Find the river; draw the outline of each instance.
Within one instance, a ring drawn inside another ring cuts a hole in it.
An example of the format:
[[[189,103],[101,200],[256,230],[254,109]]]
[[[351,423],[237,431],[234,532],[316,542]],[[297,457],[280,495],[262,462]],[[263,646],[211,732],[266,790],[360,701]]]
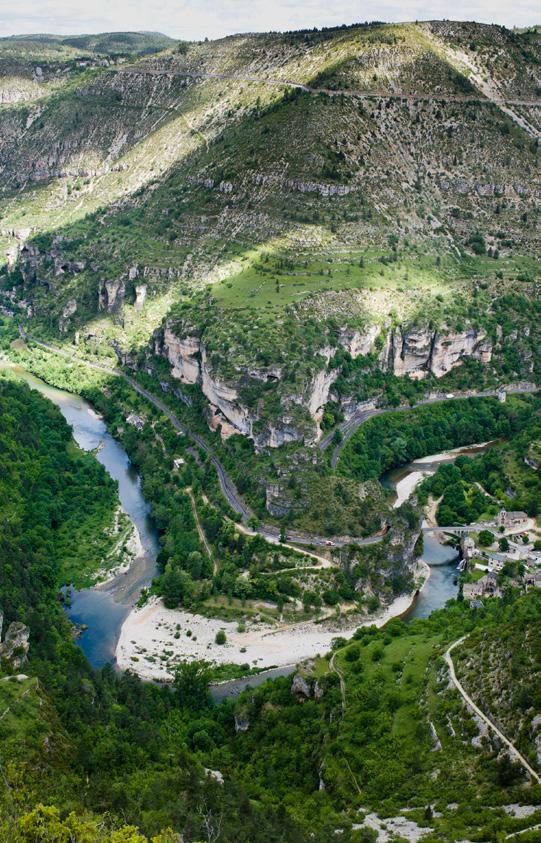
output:
[[[137,601],[142,588],[148,585],[156,572],[156,560],[159,549],[158,535],[149,516],[149,507],[142,494],[140,480],[125,451],[108,431],[103,420],[86,401],[78,396],[50,386],[21,367],[0,360],[0,368],[8,369],[54,403],[72,427],[74,438],[82,449],[95,452],[96,458],[118,484],[120,504],[138,531],[143,551],[134,561],[127,572],[116,576],[106,584],[79,591],[71,590],[71,605],[66,611],[74,623],[88,627],[80,636],[79,643],[92,665],[98,667],[113,660],[122,622]],[[457,551],[439,542],[435,535],[425,536],[423,558],[431,567],[431,576],[407,616],[408,620],[425,617],[457,594],[456,572]],[[406,500],[422,477],[434,472],[443,462],[450,462],[460,454],[474,454],[487,445],[481,445],[431,456],[408,464],[382,477],[382,483],[396,492],[395,506]],[[216,699],[238,694],[247,684],[256,685],[268,678],[289,673],[293,668],[281,667],[241,680],[233,680],[214,689]]]
[[[96,452],[96,458],[118,484],[118,494],[122,508],[137,529],[143,551],[134,561],[126,573],[120,574],[103,585],[78,591],[71,589],[71,605],[66,611],[75,624],[89,627],[78,637],[79,644],[93,666],[98,667],[113,660],[121,625],[138,598],[143,587],[148,585],[156,572],[156,560],[159,549],[158,535],[149,516],[150,508],[143,497],[140,479],[124,450],[108,431],[103,420],[84,399],[74,394],[52,387],[19,366],[0,360],[0,369],[7,369],[54,403],[72,428],[75,441],[83,450]]]
[[[422,558],[430,567],[430,578],[418,596],[413,606],[406,616],[406,620],[428,617],[434,610],[442,607],[450,599],[456,597],[458,591],[457,578],[457,564],[460,554],[453,547],[443,544],[435,534],[425,534]],[[433,475],[440,465],[453,462],[460,456],[475,456],[495,444],[494,442],[485,442],[432,455],[413,461],[386,473],[379,479],[384,487],[393,491],[395,495],[394,507],[398,507],[409,498],[424,477]]]

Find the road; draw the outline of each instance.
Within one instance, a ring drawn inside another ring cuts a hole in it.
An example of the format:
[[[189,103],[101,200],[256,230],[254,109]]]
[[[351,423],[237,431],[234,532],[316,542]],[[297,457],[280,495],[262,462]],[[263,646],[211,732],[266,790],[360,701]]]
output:
[[[164,401],[139,384],[134,378],[119,369],[113,369],[100,364],[77,357],[52,344],[37,338],[27,332],[19,325],[19,332],[22,339],[33,343],[67,359],[73,363],[79,363],[112,376],[121,378],[131,386],[134,390],[151,403],[167,417],[175,429],[190,439],[203,450],[216,470],[222,492],[233,510],[246,522],[254,515],[240,494],[218,458],[202,436],[189,430],[178,418],[174,412],[166,405]],[[286,530],[286,539],[296,544],[326,547],[342,547],[352,543],[363,546],[374,544],[382,540],[386,531],[367,537],[333,537],[332,542],[326,537],[296,530]],[[280,541],[280,528],[274,525],[263,524],[255,527],[254,531],[269,541],[276,543]]]
[[[538,387],[533,384],[527,384],[515,385],[511,384],[497,389],[492,389],[464,392],[423,399],[412,405],[402,405],[398,407],[386,407],[361,410],[353,414],[351,418],[341,424],[323,437],[319,443],[320,450],[325,451],[333,441],[336,430],[340,431],[342,438],[340,442],[336,444],[331,459],[331,467],[336,468],[342,449],[359,427],[371,418],[382,414],[408,411],[423,406],[438,403],[444,401],[468,398],[496,397],[501,388],[507,393],[532,393],[537,391]]]
[[[453,643],[444,654],[444,658],[448,666],[451,680],[467,704],[475,713],[500,739],[507,746],[511,753],[534,780],[541,785],[541,778],[517,749],[509,740],[478,707],[467,693],[457,678],[451,654],[454,649],[466,640],[467,636],[466,634]]]
[[[287,87],[318,95],[322,94],[339,97],[344,96],[367,100],[385,99],[412,102],[432,102],[472,103],[480,105],[500,105],[534,107],[541,106],[541,99],[509,99],[497,96],[490,97],[473,94],[429,94],[407,93],[398,91],[355,89],[332,89],[315,87],[289,79],[279,79],[262,76],[243,75],[219,73],[209,73],[194,71],[176,71],[164,68],[144,68],[132,66],[116,69],[116,73],[121,74],[148,76],[159,76],[176,77],[197,80],[202,79],[232,81],[242,83],[246,82],[271,86]]]

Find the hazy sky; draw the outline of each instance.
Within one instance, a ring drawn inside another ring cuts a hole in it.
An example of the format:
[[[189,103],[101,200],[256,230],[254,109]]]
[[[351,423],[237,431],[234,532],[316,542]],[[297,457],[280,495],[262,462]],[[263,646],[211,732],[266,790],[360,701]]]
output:
[[[35,33],[71,34],[123,30],[141,30],[160,31],[173,37],[188,39],[214,38],[238,32],[308,28],[374,20],[395,21],[437,19],[446,18],[498,23],[510,26],[525,26],[541,22],[540,0],[518,0],[512,4],[507,0],[389,0],[294,0],[14,0],[0,0],[0,35]]]

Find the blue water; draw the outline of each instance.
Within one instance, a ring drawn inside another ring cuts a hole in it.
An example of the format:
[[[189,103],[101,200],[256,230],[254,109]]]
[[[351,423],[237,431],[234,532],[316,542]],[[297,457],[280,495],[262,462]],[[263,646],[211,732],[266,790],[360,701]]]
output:
[[[408,620],[427,617],[436,609],[442,608],[448,600],[456,597],[458,592],[458,585],[456,581],[458,576],[457,565],[460,554],[450,546],[441,544],[433,534],[424,534],[424,550],[421,558],[430,565],[431,573],[428,582],[419,595],[414,606],[408,616]]]
[[[85,451],[97,451],[96,458],[118,484],[118,494],[122,508],[138,529],[143,550],[143,554],[135,560],[127,574],[118,576],[109,585],[77,591],[71,590],[71,606],[66,610],[73,623],[89,626],[77,640],[92,665],[99,667],[113,658],[122,623],[140,595],[141,588],[149,584],[156,571],[156,560],[159,549],[158,535],[149,516],[149,507],[142,494],[140,479],[130,462],[128,455],[116,440],[110,435],[104,422],[94,411],[88,403],[78,396],[50,386],[21,367],[3,363],[11,371],[41,393],[56,405],[72,428],[75,441]]]

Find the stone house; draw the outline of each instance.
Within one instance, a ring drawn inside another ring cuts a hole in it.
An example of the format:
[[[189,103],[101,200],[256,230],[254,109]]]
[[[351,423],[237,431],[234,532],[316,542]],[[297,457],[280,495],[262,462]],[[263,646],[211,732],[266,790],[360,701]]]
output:
[[[501,592],[498,583],[498,578],[495,573],[489,572],[474,583],[466,583],[463,587],[463,593],[464,599],[470,601],[482,597],[501,597]]]
[[[541,588],[541,570],[527,571],[524,576],[524,581],[525,585],[534,587]]]
[[[503,527],[507,529],[517,529],[526,527],[528,524],[528,517],[526,513],[521,511],[516,511],[508,512],[504,509],[502,509],[497,516],[496,523],[498,527]]]

